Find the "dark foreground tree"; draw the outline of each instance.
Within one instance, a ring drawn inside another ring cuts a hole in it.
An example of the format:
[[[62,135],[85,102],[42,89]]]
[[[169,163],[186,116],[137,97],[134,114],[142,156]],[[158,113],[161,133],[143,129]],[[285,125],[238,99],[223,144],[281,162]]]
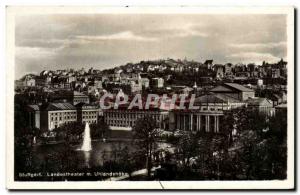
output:
[[[133,130],[134,135],[133,137],[134,141],[140,149],[142,151],[143,151],[146,157],[146,166],[148,173],[148,177],[150,177],[150,174],[152,166],[152,155],[154,151],[155,144],[156,144],[159,133],[158,126],[156,120],[151,117],[145,117],[137,120],[135,126],[134,125]]]

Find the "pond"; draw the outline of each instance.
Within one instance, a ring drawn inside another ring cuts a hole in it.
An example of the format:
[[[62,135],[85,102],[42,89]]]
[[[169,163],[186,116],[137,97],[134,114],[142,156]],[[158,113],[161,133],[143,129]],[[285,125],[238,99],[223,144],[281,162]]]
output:
[[[83,151],[79,150],[81,144],[67,146],[64,144],[53,144],[36,146],[32,152],[32,159],[37,167],[45,165],[43,164],[48,164],[48,168],[53,169],[59,170],[59,167],[70,167],[76,169],[81,169],[102,166],[105,161],[116,159],[121,155],[119,154],[126,150],[131,151],[135,150],[130,141],[111,141],[107,142],[99,141],[92,141],[92,151]],[[56,169],[54,164],[58,164]]]
[[[133,145],[132,140],[126,139],[112,139],[108,141],[97,140],[91,141],[92,151],[84,151],[80,150],[82,143],[71,144],[67,143],[55,143],[51,144],[37,145],[23,153],[23,157],[18,155],[16,162],[15,179],[19,181],[56,181],[73,180],[79,181],[102,180],[111,176],[102,176],[97,173],[117,173],[126,174],[129,168],[132,171],[143,169],[145,168],[146,159],[144,153],[136,153],[134,156],[134,160],[130,160],[134,155],[128,155],[126,154],[136,152],[140,149]],[[169,144],[158,142],[156,149],[161,150],[159,149],[167,148]],[[70,177],[64,175],[65,173],[84,173],[83,176]],[[39,176],[32,177],[27,174],[35,174]],[[61,174],[63,175],[53,176],[52,174]],[[92,175],[87,175],[87,173],[92,173]]]

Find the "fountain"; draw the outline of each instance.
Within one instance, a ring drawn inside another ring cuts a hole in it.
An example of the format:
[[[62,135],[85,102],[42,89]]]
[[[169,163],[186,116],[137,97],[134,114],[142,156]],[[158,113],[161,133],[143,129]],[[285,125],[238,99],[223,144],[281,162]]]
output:
[[[36,136],[34,136],[33,139],[33,144],[35,145],[37,143],[36,140]]]
[[[88,122],[86,122],[84,133],[83,142],[81,147],[80,150],[85,151],[91,151],[92,149],[91,143],[90,128]]]

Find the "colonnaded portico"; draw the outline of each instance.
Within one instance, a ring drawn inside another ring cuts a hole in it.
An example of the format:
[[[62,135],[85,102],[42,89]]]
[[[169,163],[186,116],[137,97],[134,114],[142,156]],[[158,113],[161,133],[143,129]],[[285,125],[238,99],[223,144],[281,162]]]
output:
[[[188,131],[196,131],[209,132],[213,132],[217,133],[220,132],[220,123],[223,119],[223,112],[217,112],[213,113],[205,112],[176,112],[175,115],[175,119],[176,123],[175,124],[175,128],[178,129]]]

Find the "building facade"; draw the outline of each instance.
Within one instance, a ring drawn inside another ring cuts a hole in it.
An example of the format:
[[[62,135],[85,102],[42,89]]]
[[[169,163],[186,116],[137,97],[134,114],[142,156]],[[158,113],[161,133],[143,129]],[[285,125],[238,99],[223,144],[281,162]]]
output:
[[[164,79],[162,78],[152,78],[151,81],[150,85],[152,86],[150,87],[157,88],[163,88],[164,86]]]
[[[28,105],[27,109],[29,116],[29,126],[33,128],[40,128],[40,110],[38,105]]]
[[[77,111],[77,121],[83,123],[89,122],[87,123],[91,124],[94,123],[98,123],[99,111],[99,110],[98,106],[94,105],[91,105],[83,103],[80,103],[76,105]]]
[[[172,112],[175,124],[174,125],[175,129],[192,131],[209,132],[219,133],[221,128],[220,127],[220,123],[222,122],[224,115],[224,111],[236,108],[243,107],[247,104],[246,103],[230,97],[224,95],[216,94],[209,94],[196,98],[195,102],[195,106],[199,107],[198,109],[190,110],[175,110]]]
[[[81,103],[77,104],[76,107],[69,103],[66,102],[62,103],[45,103],[41,105],[29,105],[28,107],[29,119],[29,123],[31,127],[39,128],[44,131],[50,131],[61,126],[65,124],[77,122],[85,123],[87,122],[90,124],[94,123],[98,123],[99,115],[99,110],[98,106]]]
[[[169,115],[169,112],[165,110],[157,109],[144,110],[132,109],[118,109],[116,110],[112,109],[108,109],[110,110],[105,110],[103,111],[104,121],[105,121],[107,125],[109,125],[112,130],[132,130],[132,127],[135,126],[136,121],[140,118],[146,117],[150,117],[154,118],[157,122],[157,126],[162,129],[164,129],[168,128],[168,124],[167,120]]]
[[[77,121],[77,113],[76,109],[72,104],[68,103],[49,103],[40,106],[40,110],[41,116],[40,118],[41,122],[40,121],[41,126],[40,126],[42,130],[46,130],[44,131],[50,130],[50,131],[63,125]]]
[[[275,108],[273,106],[273,102],[270,100],[266,98],[251,98],[247,100],[247,108],[251,110],[256,110],[261,114],[267,116],[271,116],[275,114]]]
[[[89,98],[88,96],[82,93],[75,91],[73,93],[73,105],[75,105],[79,103],[84,103],[88,104],[90,103]]]
[[[212,92],[215,94],[225,95],[239,100],[242,101],[244,101],[248,99],[249,98],[253,98],[255,97],[255,93],[254,90],[243,86],[239,84],[233,83],[225,83],[222,85],[217,86],[210,90],[210,92]]]

